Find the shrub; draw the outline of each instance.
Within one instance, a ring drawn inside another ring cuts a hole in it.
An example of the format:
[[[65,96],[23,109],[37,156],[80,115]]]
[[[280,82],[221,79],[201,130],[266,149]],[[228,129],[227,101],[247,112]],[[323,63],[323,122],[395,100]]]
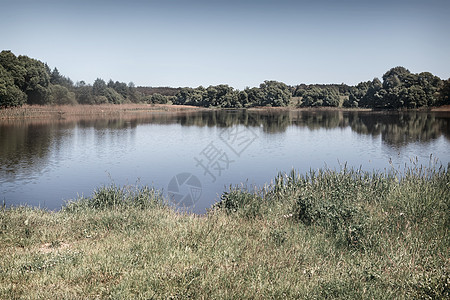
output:
[[[104,186],[97,189],[90,198],[86,198],[82,197],[75,201],[69,201],[62,209],[66,211],[76,211],[84,209],[97,209],[101,210],[110,208],[117,209],[125,209],[131,207],[142,209],[156,207],[165,205],[161,193],[153,188],[146,186],[141,187],[137,186],[119,187],[112,183],[110,186]]]
[[[240,215],[244,216],[248,218],[253,218],[262,214],[261,209],[263,200],[262,196],[255,192],[251,193],[243,186],[236,186],[234,187],[230,186],[229,191],[224,192],[221,196],[219,203],[214,204],[213,209],[220,209],[224,210],[228,213],[236,213]]]

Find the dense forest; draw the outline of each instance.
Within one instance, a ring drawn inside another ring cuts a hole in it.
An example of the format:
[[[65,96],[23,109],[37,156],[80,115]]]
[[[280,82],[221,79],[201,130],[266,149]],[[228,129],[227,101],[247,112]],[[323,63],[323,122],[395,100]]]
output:
[[[55,104],[102,104],[141,103],[187,105],[224,108],[244,108],[261,106],[268,107],[281,107],[285,106],[298,107],[356,107],[382,109],[415,108],[445,105],[450,103],[450,79],[444,80],[428,72],[412,73],[404,67],[394,67],[383,75],[382,81],[378,78],[352,86],[344,84],[334,84],[324,85],[316,84],[291,86],[275,81],[266,81],[255,87],[238,90],[224,84],[215,86],[191,88],[151,87],[137,87],[131,82],[127,83],[97,78],[91,85],[81,80],[75,83],[69,78],[61,74],[56,67],[52,69],[44,62],[22,55],[16,56],[10,51],[1,51],[0,56],[0,108],[19,106],[26,104],[50,105]]]

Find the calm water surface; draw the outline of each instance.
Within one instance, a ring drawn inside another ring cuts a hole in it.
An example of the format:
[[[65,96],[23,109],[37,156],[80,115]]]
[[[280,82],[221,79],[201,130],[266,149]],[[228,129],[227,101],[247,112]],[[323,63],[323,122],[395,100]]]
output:
[[[115,118],[78,118],[58,120],[28,120],[0,121],[0,200],[9,205],[25,204],[57,210],[67,200],[91,195],[94,189],[102,185],[149,185],[164,190],[164,194],[180,206],[191,206],[195,212],[203,212],[215,202],[227,186],[244,182],[249,186],[262,186],[270,181],[280,172],[288,172],[293,168],[301,173],[324,167],[338,169],[343,165],[370,171],[391,168],[390,161],[394,167],[400,167],[417,157],[420,163],[429,164],[430,154],[446,167],[450,160],[450,113],[412,112],[352,112],[330,111],[253,112],[237,111],[212,111],[173,113],[154,112],[119,116]]]

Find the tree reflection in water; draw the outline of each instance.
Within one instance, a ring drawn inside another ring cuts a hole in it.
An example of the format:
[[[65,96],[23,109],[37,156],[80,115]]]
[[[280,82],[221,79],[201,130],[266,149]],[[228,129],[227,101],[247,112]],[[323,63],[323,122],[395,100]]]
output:
[[[141,113],[121,115],[114,117],[71,117],[61,120],[0,120],[0,174],[4,176],[15,173],[19,169],[32,169],[47,162],[51,145],[57,146],[62,140],[73,134],[75,128],[93,128],[100,136],[104,130],[120,132],[135,129],[138,125],[149,124],[179,124],[183,126],[203,126],[224,128],[235,125],[261,127],[266,134],[282,133],[290,126],[304,127],[310,130],[341,128],[350,127],[354,132],[364,135],[381,136],[381,140],[387,145],[395,147],[403,147],[411,143],[425,143],[443,136],[450,141],[450,113],[444,112],[425,112],[419,111],[397,112],[342,111],[334,110],[234,110],[213,110],[209,111],[177,112],[156,112],[145,114]],[[119,133],[117,142],[121,142]]]

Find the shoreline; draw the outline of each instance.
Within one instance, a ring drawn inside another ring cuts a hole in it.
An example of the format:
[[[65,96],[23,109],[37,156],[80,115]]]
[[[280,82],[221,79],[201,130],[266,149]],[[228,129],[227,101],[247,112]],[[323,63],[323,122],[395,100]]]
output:
[[[208,108],[196,106],[163,104],[100,104],[98,105],[51,105],[47,106],[43,105],[26,105],[19,107],[0,109],[0,120],[17,119],[36,119],[43,118],[62,119],[68,116],[109,116],[134,113],[165,112],[181,112],[194,111],[217,110],[239,110],[244,109],[249,111],[262,112],[260,111],[273,112],[300,111],[339,111],[370,112],[405,112],[409,111],[430,112],[450,112],[450,105],[446,105],[438,107],[421,108],[415,109],[379,110],[367,108],[320,107],[261,107],[239,108]]]
[[[68,105],[53,105],[49,106],[41,105],[25,105],[21,107],[8,108],[0,110],[0,120],[17,119],[27,119],[52,118],[61,119],[67,116],[109,116],[133,113],[162,112],[180,112],[202,110],[206,108],[191,106],[180,106],[164,104],[100,104],[98,105],[76,105],[72,106]]]
[[[234,187],[204,216],[181,213],[163,204],[158,191],[147,187],[123,188],[114,185],[100,188],[90,197],[81,197],[56,212],[27,207],[5,208],[1,209],[0,253],[4,259],[0,263],[0,299],[35,298],[169,298],[175,295],[190,295],[193,299],[252,298],[326,298],[349,299],[378,298],[448,298],[448,248],[446,199],[449,170],[434,170],[413,166],[405,179],[399,182],[393,173],[371,173],[367,176],[356,171],[340,172],[325,170],[319,173],[278,175],[272,189],[259,193]]]

